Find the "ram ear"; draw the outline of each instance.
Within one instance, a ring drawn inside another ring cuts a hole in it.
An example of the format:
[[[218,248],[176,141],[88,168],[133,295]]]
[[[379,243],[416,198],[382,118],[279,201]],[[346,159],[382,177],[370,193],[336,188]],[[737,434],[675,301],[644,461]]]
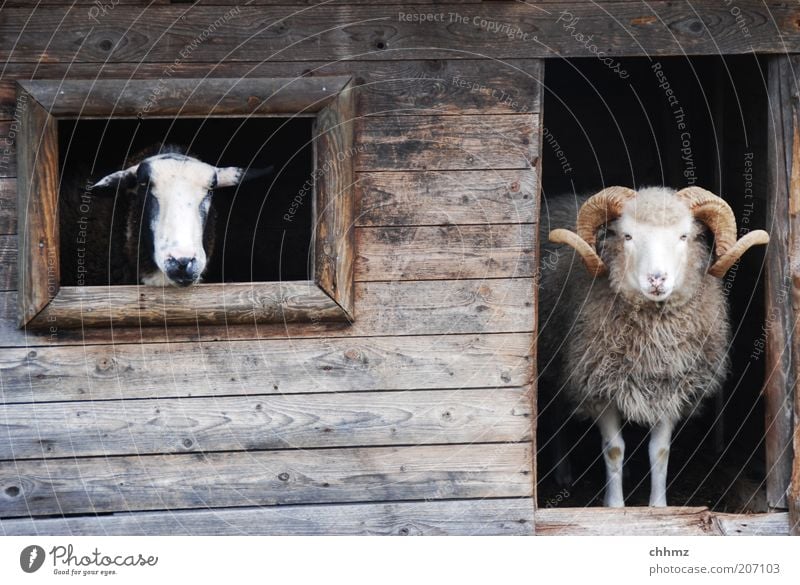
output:
[[[259,169],[250,168],[246,169],[239,167],[220,167],[216,168],[216,187],[221,188],[234,186],[244,182],[265,177],[271,175],[274,170],[274,166],[270,166],[265,168]]]
[[[137,178],[137,171],[139,166],[138,164],[110,174],[104,177],[92,185],[92,189],[115,189],[119,187],[126,188],[132,187],[136,184]]]

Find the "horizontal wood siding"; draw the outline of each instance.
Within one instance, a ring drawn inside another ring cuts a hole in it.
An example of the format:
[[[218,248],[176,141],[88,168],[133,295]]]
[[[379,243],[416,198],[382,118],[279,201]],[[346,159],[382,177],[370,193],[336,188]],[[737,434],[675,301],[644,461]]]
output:
[[[101,458],[78,458],[0,463],[0,507],[4,517],[26,517],[33,509],[40,514],[88,513],[161,509],[184,509],[258,505],[468,498],[523,497],[532,495],[530,444],[475,444],[454,446],[415,446],[306,450],[252,451]]]
[[[15,117],[15,79],[137,79],[157,81],[187,43],[232,6],[151,6],[145,12],[132,0],[114,7],[114,19],[87,28],[85,8],[55,2],[31,16],[31,6],[12,2],[0,17],[0,58],[7,62],[0,84],[0,143],[10,149],[0,171],[0,435],[0,534],[311,534],[530,534],[533,530],[533,491],[535,267],[542,67],[532,46],[517,46],[479,28],[438,29],[398,22],[397,7],[357,2],[315,8],[278,21],[297,10],[290,6],[245,6],[169,73],[172,78],[347,76],[355,88],[354,323],[167,324],[163,327],[70,329],[27,331],[16,328],[17,152],[7,140]],[[501,15],[525,27],[562,28],[555,20],[512,5],[455,3],[437,8]],[[101,291],[69,291],[95,313],[110,297]],[[153,291],[116,291],[134,308],[137,295]],[[488,57],[510,52],[502,63]]]
[[[693,3],[690,11],[685,4],[663,0],[644,3],[618,2],[589,3],[574,1],[535,6],[516,2],[463,5],[437,4],[425,11],[444,14],[443,22],[416,22],[403,16],[410,11],[382,5],[334,6],[327,4],[304,10],[288,5],[187,7],[176,5],[147,9],[122,5],[115,7],[112,17],[95,22],[88,18],[84,9],[56,6],[5,8],[0,27],[0,59],[30,62],[150,62],[172,63],[185,46],[195,47],[182,58],[188,62],[250,61],[255,53],[265,59],[287,61],[357,59],[473,58],[478,55],[494,58],[569,57],[591,57],[589,49],[566,31],[567,16],[580,18],[578,32],[592,36],[598,51],[608,54],[644,56],[765,52],[786,52],[800,40],[796,21],[800,13],[792,4],[743,0],[738,5],[750,34],[743,35],[731,10],[723,3],[709,1]],[[219,22],[213,44],[198,42],[199,35],[215,21]],[[514,34],[497,30],[503,25]]]
[[[528,535],[533,530],[533,506],[531,498],[516,498],[362,504],[309,505],[211,510],[172,511],[168,514],[147,512],[51,519],[0,519],[0,535],[78,536],[83,535],[202,535],[206,534],[225,535],[388,535],[397,536],[420,535]]]

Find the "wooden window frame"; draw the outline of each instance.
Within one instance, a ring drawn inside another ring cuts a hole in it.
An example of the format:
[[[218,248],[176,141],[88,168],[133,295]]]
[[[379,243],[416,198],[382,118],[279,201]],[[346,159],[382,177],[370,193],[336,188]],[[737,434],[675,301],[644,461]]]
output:
[[[18,290],[18,323],[20,327],[59,328],[106,326],[151,326],[168,324],[245,324],[279,322],[353,321],[354,194],[353,145],[354,99],[349,77],[280,78],[132,80],[38,80],[17,82],[17,98],[22,114],[18,144],[19,285]],[[144,111],[147,118],[268,117],[313,117],[314,176],[311,280],[300,281],[204,284],[183,288],[136,285],[60,287],[58,196],[59,174],[58,119],[141,118]]]

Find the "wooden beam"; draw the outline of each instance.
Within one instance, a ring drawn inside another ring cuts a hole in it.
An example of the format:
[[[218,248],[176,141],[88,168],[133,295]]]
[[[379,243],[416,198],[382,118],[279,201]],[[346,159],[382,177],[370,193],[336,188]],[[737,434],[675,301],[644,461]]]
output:
[[[346,316],[340,306],[311,281],[288,281],[284,282],[208,284],[184,288],[129,285],[80,287],[61,287],[54,299],[27,324],[27,327],[49,329],[116,326],[121,327],[162,326],[167,323],[196,325],[201,323],[212,325],[269,323],[289,323],[308,320],[346,321]]]
[[[121,401],[89,401],[36,404],[0,405],[0,428],[8,431],[0,445],[0,460],[17,461],[36,458],[103,456],[300,448],[407,445],[529,441],[531,436],[529,395],[524,388],[484,389],[387,392],[166,399]]]
[[[704,507],[672,508],[629,507],[620,509],[588,507],[590,508],[539,508],[535,513],[536,535],[570,535],[587,536],[610,535],[639,536],[699,536],[721,534],[713,522],[711,513]]]
[[[530,444],[473,444],[456,446],[419,446],[241,452],[48,460],[46,466],[40,461],[21,461],[0,463],[0,518],[68,514],[126,511],[203,508],[248,505],[279,505],[309,503],[329,503],[517,497],[531,497]]]
[[[138,7],[116,6],[112,17],[93,22],[83,11],[59,6],[5,8],[0,29],[0,61],[77,63],[150,62],[162,62],[165,69],[175,63],[253,60],[254,55],[270,60],[407,59],[432,58],[466,59],[480,54],[495,59],[545,57],[591,57],[596,52],[620,56],[708,55],[794,52],[800,50],[800,32],[796,24],[800,11],[793,3],[740,0],[738,18],[727,5],[709,1],[693,3],[691,11],[682,3],[660,0],[644,3],[620,2],[588,3],[575,1],[532,5],[517,3],[441,4],[429,10],[443,16],[439,22],[414,22],[395,6],[318,6],[302,11],[287,5],[245,6],[166,6],[144,12]],[[573,33],[592,39],[591,44],[577,40]]]
[[[14,519],[0,520],[0,535],[90,536],[214,535],[268,535],[279,536],[302,535],[528,535],[533,532],[533,508],[530,498],[359,504],[308,505],[210,510],[126,513],[109,516],[92,516],[46,519]]]
[[[354,90],[346,88],[316,117],[314,131],[315,140],[314,149],[316,158],[314,172],[315,181],[314,220],[314,272],[316,282],[342,309],[351,321],[354,317],[354,235],[353,231],[355,196],[354,158],[358,152],[354,147],[354,121],[355,117]]]
[[[57,122],[32,96],[20,87],[17,93],[21,119],[18,146],[20,154],[18,158],[18,212],[19,238],[18,263],[19,276],[18,293],[18,321],[21,326],[28,322],[47,305],[57,292],[60,282],[59,230],[57,213],[58,155]]]
[[[315,114],[331,102],[349,81],[349,77],[314,77],[257,79],[247,78],[221,78],[183,79],[170,77],[169,79],[150,79],[93,80],[90,84],[83,80],[67,79],[56,81],[20,81],[21,86],[51,115],[57,117],[103,118],[116,117],[204,117]]]
[[[3,349],[0,353],[0,403],[168,397],[303,393],[308,392],[344,392],[393,389],[404,390],[447,388],[515,387],[527,384],[531,377],[530,333],[385,337],[246,341],[116,345],[95,346],[90,353],[78,348],[60,347]]]
[[[800,208],[791,209],[792,194],[791,183],[793,142],[797,139],[792,118],[793,107],[791,94],[788,57],[771,57],[768,66],[768,95],[770,111],[768,115],[767,158],[768,183],[767,228],[771,234],[766,256],[767,269],[765,285],[765,301],[766,335],[764,400],[765,408],[766,484],[768,505],[774,508],[787,508],[786,492],[790,481],[792,465],[792,408],[790,396],[796,384],[797,366],[793,362],[799,355],[796,350],[798,339],[794,334],[795,314],[792,304],[793,289],[796,295],[799,274],[792,274],[793,239],[798,236],[792,233],[790,214],[796,214]]]
[[[780,512],[759,514],[735,514],[713,513],[713,521],[723,535],[730,536],[784,536],[789,534],[789,514]]]

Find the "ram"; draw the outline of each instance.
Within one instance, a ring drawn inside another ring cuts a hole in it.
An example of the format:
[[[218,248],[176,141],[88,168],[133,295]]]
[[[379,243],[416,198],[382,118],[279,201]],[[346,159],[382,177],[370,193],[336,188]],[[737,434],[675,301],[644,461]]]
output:
[[[112,173],[95,182],[88,190],[97,207],[117,206],[96,215],[116,218],[112,226],[93,226],[84,230],[89,261],[80,263],[86,270],[85,281],[96,283],[125,284],[138,283],[154,286],[170,286],[186,287],[200,282],[214,249],[216,212],[212,202],[215,190],[236,185],[244,181],[268,175],[273,168],[247,170],[237,167],[219,167],[203,162],[192,156],[181,146],[172,145],[161,148],[154,154],[152,149],[133,156],[124,169]],[[66,201],[60,206],[63,214],[73,216],[61,225],[80,226],[80,190],[74,183],[63,191]],[[67,254],[63,261],[76,263],[75,267],[61,271],[68,275],[80,274],[74,255]],[[62,247],[69,250],[72,243],[62,238]],[[116,204],[112,197],[117,193]]]
[[[575,198],[554,198],[548,202],[551,225],[576,227],[576,232],[561,228],[550,231],[548,244],[542,236],[542,259],[564,254],[555,247],[564,243],[577,250],[571,261],[563,258],[542,269],[540,282],[541,326],[539,350],[541,375],[565,393],[576,414],[593,419],[600,430],[606,471],[605,506],[624,506],[622,471],[625,446],[620,428],[624,420],[650,427],[649,453],[651,472],[650,506],[665,506],[668,459],[673,428],[680,420],[697,412],[701,401],[719,390],[728,374],[731,336],[726,298],[720,278],[750,246],[768,243],[768,234],[761,230],[751,231],[737,241],[734,213],[724,200],[697,186],[676,191],[662,186],[636,190],[611,186],[583,201],[574,221]],[[714,235],[714,256],[706,242],[705,227]],[[586,271],[576,263],[581,259]]]

